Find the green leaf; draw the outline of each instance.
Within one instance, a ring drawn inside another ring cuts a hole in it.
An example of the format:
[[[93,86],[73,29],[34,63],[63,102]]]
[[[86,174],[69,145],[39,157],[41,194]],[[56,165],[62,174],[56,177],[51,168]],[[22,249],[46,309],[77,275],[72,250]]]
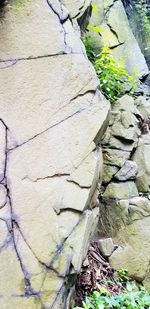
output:
[[[91,30],[97,33],[101,33],[102,29],[98,26],[96,26],[88,25],[87,29]]]
[[[100,10],[96,5],[92,5],[92,11],[95,12],[99,12]]]

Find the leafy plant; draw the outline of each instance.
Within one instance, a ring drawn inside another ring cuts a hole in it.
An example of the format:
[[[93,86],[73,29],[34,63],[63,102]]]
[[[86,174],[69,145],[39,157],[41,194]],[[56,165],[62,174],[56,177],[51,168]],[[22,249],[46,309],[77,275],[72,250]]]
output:
[[[95,292],[91,295],[93,296],[86,297],[85,302],[83,302],[83,307],[77,307],[73,309],[108,309],[112,308],[129,309],[146,309],[150,308],[150,296],[148,292],[142,287],[137,288],[135,284],[128,281],[127,282],[125,291],[119,294],[113,295],[109,294],[111,293],[105,289],[103,289],[99,291],[93,291]]]
[[[104,47],[102,50],[101,54],[97,55],[97,56],[95,60],[94,65],[97,75],[98,76],[101,88],[107,99],[109,99],[112,104],[115,101],[124,94],[128,89],[130,93],[137,87],[136,83],[138,75],[137,70],[138,69],[135,69],[132,76],[129,75],[125,68],[124,63],[124,59],[122,58],[118,61],[116,61],[112,55],[111,56],[110,51],[108,47]]]
[[[144,29],[147,33],[148,36],[150,33],[150,14],[149,16],[147,1],[145,0],[143,0],[135,4],[135,6],[137,10],[137,12],[138,12],[142,22],[142,24],[144,28]]]
[[[98,33],[101,33],[102,29],[98,26],[96,26],[88,25],[87,29],[91,30]]]
[[[128,275],[128,270],[126,269],[120,269],[118,270],[117,270],[115,274],[116,276],[117,281],[118,281],[122,284],[126,284],[129,279],[127,273]]]
[[[96,72],[99,79],[101,89],[104,94],[108,100],[112,103],[113,103],[128,91],[129,95],[133,94],[133,90],[137,88],[137,83],[140,83],[139,79],[139,75],[137,72],[137,68],[134,69],[133,74],[134,75],[129,75],[125,67],[124,60],[126,60],[122,58],[121,57],[119,61],[116,61],[112,55],[110,49],[107,47],[103,47],[100,54],[96,54],[94,50],[93,45],[92,38],[88,37],[84,42],[89,60],[92,62]]]

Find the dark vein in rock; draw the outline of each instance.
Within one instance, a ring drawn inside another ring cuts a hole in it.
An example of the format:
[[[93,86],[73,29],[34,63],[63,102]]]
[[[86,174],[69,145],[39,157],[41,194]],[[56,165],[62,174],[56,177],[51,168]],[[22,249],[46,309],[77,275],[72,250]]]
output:
[[[90,189],[91,187],[91,185],[89,186],[80,185],[79,183],[71,179],[67,179],[67,183],[68,182],[72,183],[78,186],[79,188],[84,189]]]
[[[71,102],[75,100],[80,97],[82,97],[87,94],[94,94],[94,96],[97,89],[95,90],[88,90],[83,93],[79,93],[74,97],[69,101]]]
[[[50,2],[49,0],[46,0],[48,5],[53,12],[58,18],[63,30],[64,36],[64,43],[65,49],[67,52],[67,54],[69,50],[69,53],[72,52],[72,49],[68,46],[67,41],[67,33],[64,25],[67,20],[71,18],[70,17],[68,13],[65,17],[60,16],[56,9],[53,6]],[[63,11],[62,6],[60,3],[61,12],[62,10],[62,14],[63,16]]]
[[[35,258],[38,262],[43,268],[43,272],[44,270],[44,269],[48,271],[52,271],[60,278],[64,278],[64,276],[63,276],[51,265],[45,263],[40,260],[37,256],[34,251],[29,244],[26,239],[17,221],[13,220],[15,227],[16,228],[18,229],[21,236],[23,240],[29,249],[32,253]]]
[[[6,59],[6,62],[2,60],[0,60],[0,63],[4,63],[2,64],[6,63],[6,65],[2,67],[0,65],[0,70],[3,70],[9,68],[13,66],[17,63],[17,60],[12,61],[8,61],[8,63]]]
[[[119,37],[117,33],[109,23],[107,21],[107,25],[112,33],[114,34],[119,44],[120,45],[124,44],[124,42],[120,42]]]
[[[55,255],[50,262],[49,266],[52,266],[55,262],[56,261],[57,261],[62,252],[67,241],[70,237],[74,231],[78,226],[80,223],[82,219],[82,217],[81,217],[76,224],[72,229],[68,235],[62,242],[59,246],[57,246],[56,254]]]
[[[41,135],[45,133],[51,129],[61,124],[67,120],[78,114],[79,114],[87,109],[87,107],[83,108],[82,108],[78,110],[72,114],[61,120],[54,124],[42,131],[43,132],[38,133],[26,141],[25,141],[22,143],[18,145],[13,148],[9,149],[9,151],[11,151],[15,150],[20,147],[31,141]]]
[[[69,55],[67,53],[62,51],[63,52],[53,54],[43,55],[34,56],[24,57],[17,58],[5,59],[0,59],[0,63],[7,63],[11,62],[12,63],[13,61],[13,64],[11,64],[8,66],[6,67],[11,67],[9,66],[14,65],[18,62],[21,61],[25,61],[36,60],[45,58],[54,57],[65,55]]]
[[[112,50],[124,44],[125,44],[125,42],[121,42],[121,43],[108,47]]]
[[[17,248],[14,232],[15,224],[14,218],[15,216],[13,210],[11,196],[9,185],[8,177],[7,172],[7,167],[9,158],[8,157],[8,150],[7,152],[8,146],[8,128],[2,119],[1,120],[5,129],[5,157],[4,172],[5,186],[7,194],[7,200],[10,210],[10,218],[11,222],[10,223],[10,227],[9,231],[11,235],[11,237],[9,240],[9,244],[11,240],[13,242],[13,246],[16,254],[17,260],[19,261],[20,267],[22,271],[24,278],[25,290],[27,295],[34,294],[34,292],[32,289],[29,279],[29,275],[25,268],[23,264]],[[7,244],[8,246],[8,243]]]
[[[54,307],[56,302],[57,302],[58,299],[61,293],[62,294],[63,293],[64,295],[63,291],[64,293],[64,282],[61,287],[57,293],[55,298],[52,304],[49,308],[50,309],[55,309],[55,307]],[[48,308],[47,307],[47,309],[48,309]]]
[[[53,12],[58,18],[61,24],[64,24],[69,18],[69,14],[67,14],[64,18],[60,16],[58,12],[57,13],[57,9],[56,11],[53,6],[50,2],[49,0],[46,0],[48,5]]]

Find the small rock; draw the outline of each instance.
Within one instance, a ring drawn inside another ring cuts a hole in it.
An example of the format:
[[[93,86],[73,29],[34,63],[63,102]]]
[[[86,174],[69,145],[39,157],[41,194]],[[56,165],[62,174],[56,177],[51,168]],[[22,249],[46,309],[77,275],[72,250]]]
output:
[[[109,257],[112,253],[114,250],[114,244],[112,238],[108,238],[104,239],[100,239],[98,243],[98,247],[104,257]]]
[[[114,177],[118,180],[121,181],[125,181],[131,179],[135,179],[138,173],[138,167],[136,163],[136,162],[129,160],[127,160],[123,166]]]
[[[127,181],[129,182],[119,183],[111,182],[106,188],[105,193],[104,191],[103,198],[106,199],[127,199],[129,198],[138,196],[138,191],[136,186],[134,182],[132,181]]]
[[[82,266],[83,264],[83,267],[85,267],[89,266],[89,262],[87,257],[83,262]]]
[[[147,118],[150,114],[150,100],[146,100],[146,98],[142,96],[139,96],[135,101],[135,103],[138,109],[144,118]]]
[[[131,153],[127,151],[123,151],[116,149],[112,149],[106,148],[108,149],[103,149],[103,154],[104,164],[108,164],[113,165],[120,167],[122,167],[127,159],[129,159],[130,154]]]
[[[115,166],[109,165],[104,165],[103,176],[103,183],[104,183],[106,184],[110,182],[113,177],[118,171],[119,168]]]

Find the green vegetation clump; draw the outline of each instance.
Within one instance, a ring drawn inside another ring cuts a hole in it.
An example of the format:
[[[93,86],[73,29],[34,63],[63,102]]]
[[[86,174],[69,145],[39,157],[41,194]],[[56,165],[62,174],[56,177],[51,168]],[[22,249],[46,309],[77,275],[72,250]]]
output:
[[[143,286],[139,285],[137,285],[134,281],[130,281],[130,280],[127,276],[127,271],[125,270],[121,270],[116,273],[116,282],[118,286],[120,283],[120,290],[117,292],[110,292],[109,288],[110,282],[108,282],[104,285],[100,285],[98,290],[94,291],[92,295],[91,296],[87,296],[83,302],[83,303],[82,307],[76,307],[73,309],[112,309],[110,308],[118,309],[116,308],[123,309],[149,309],[150,307],[150,296],[149,294]]]
[[[137,73],[137,69],[135,68],[132,76],[128,74],[127,70],[125,69],[124,60],[125,59],[121,58],[117,62],[111,54],[111,50],[107,47],[103,47],[100,54],[96,54],[93,47],[91,38],[87,38],[85,41],[85,46],[89,60],[92,62],[96,72],[99,79],[101,89],[103,93],[110,102],[113,103],[119,98],[127,92],[129,93],[129,95],[133,94],[133,90],[137,88],[137,83],[139,83],[139,74]]]
[[[138,13],[139,13],[140,18],[141,16],[142,25],[144,29],[148,36],[150,35],[150,15],[148,10],[148,6],[146,0],[142,0],[137,3],[135,5],[136,8]]]
[[[83,307],[77,307],[73,309],[108,309],[112,308],[129,309],[146,309],[150,308],[150,296],[147,291],[143,288],[136,290],[136,287],[132,284],[127,282],[126,291],[120,294],[116,295],[110,295],[109,291],[103,289],[98,292],[99,291],[94,291],[93,295],[90,297],[86,297],[85,303],[84,301],[83,303]]]

